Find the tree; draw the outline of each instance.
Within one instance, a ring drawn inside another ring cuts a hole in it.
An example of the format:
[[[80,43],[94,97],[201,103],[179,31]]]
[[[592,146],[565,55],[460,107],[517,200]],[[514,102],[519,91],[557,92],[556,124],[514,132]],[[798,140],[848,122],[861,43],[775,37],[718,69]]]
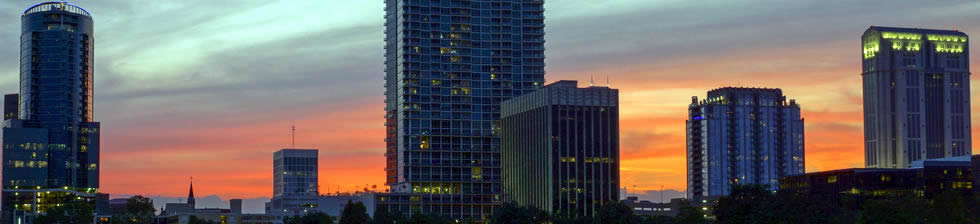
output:
[[[501,207],[496,209],[493,214],[490,222],[496,224],[535,224],[546,223],[550,221],[550,218],[547,212],[532,206],[521,206],[512,201],[504,203]]]
[[[218,224],[218,222],[201,219],[200,219],[195,216],[190,216],[189,219],[189,224]]]
[[[964,194],[953,191],[944,191],[944,192],[936,196],[933,200],[929,213],[928,221],[935,223],[949,223],[953,224],[964,223],[974,223],[970,213],[971,206],[968,201],[970,198],[965,196]]]
[[[406,222],[412,224],[456,224],[455,220],[451,218],[443,216],[423,214],[413,214],[411,218]]]
[[[697,207],[686,206],[680,208],[677,215],[674,220],[674,223],[683,224],[704,224],[708,223],[708,222],[702,209]]]
[[[333,224],[334,220],[333,218],[326,214],[321,212],[311,212],[301,216],[287,217],[283,220],[285,224]]]
[[[156,212],[151,199],[139,195],[135,195],[127,200],[126,209],[124,213],[115,215],[112,218],[112,224],[152,224],[154,216]]]
[[[925,202],[917,198],[903,198],[901,199],[893,198],[887,199],[878,199],[867,201],[862,208],[859,223],[876,224],[901,224],[906,223],[911,224],[916,223],[927,223],[922,214],[928,207]]]
[[[714,210],[714,214],[719,223],[780,223],[786,221],[778,219],[773,203],[774,196],[768,189],[768,187],[760,185],[734,185],[729,195],[720,199]]]
[[[376,224],[388,224],[405,223],[406,221],[405,215],[397,211],[393,212],[388,210],[384,208],[377,208],[372,219],[371,223]]]
[[[650,216],[634,215],[634,223],[643,224],[676,224],[675,219],[674,217],[666,216]]]
[[[596,218],[597,218],[600,223],[619,224],[629,224],[634,223],[632,209],[622,202],[612,202],[600,207]]]
[[[35,222],[38,223],[49,223],[72,224],[87,224],[92,223],[93,219],[94,219],[93,210],[91,206],[85,203],[79,202],[73,202],[64,205],[51,208],[47,210],[46,214],[38,216]]]
[[[371,219],[367,212],[366,208],[362,202],[353,203],[350,199],[345,206],[342,212],[339,224],[362,224],[370,222]]]
[[[552,223],[557,224],[589,224],[598,223],[594,218],[585,216],[581,216],[565,214],[557,214],[552,216]]]

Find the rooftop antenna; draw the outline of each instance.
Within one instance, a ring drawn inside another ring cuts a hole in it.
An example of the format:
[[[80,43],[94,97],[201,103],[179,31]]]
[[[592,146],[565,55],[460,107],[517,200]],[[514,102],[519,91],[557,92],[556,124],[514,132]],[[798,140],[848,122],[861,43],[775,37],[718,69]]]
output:
[[[610,80],[608,75],[606,75],[606,80],[607,84],[606,82],[607,86],[605,87],[610,87]]]
[[[592,76],[590,76],[590,87],[594,87],[594,77]]]
[[[291,127],[291,131],[292,143],[291,148],[295,148],[295,134],[296,132],[295,121],[294,121]]]

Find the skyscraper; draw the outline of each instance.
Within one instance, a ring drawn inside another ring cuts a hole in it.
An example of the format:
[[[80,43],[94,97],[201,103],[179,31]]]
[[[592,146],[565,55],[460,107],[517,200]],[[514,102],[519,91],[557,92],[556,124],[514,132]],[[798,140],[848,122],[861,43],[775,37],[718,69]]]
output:
[[[17,118],[3,121],[3,219],[13,223],[22,222],[54,206],[74,202],[94,203],[93,199],[99,185],[99,123],[93,120],[93,52],[94,48],[93,21],[91,15],[83,8],[63,2],[46,2],[32,6],[23,12],[20,42],[20,86]]]
[[[866,30],[862,37],[863,55],[863,68],[862,72],[864,109],[865,165],[870,168],[908,168],[911,161],[972,155],[971,129],[969,52],[967,35],[958,31],[884,27],[873,26]]]
[[[535,90],[544,83],[544,0],[445,1],[385,0],[386,6],[386,60],[385,64],[386,128],[386,182],[392,194],[379,195],[379,208],[399,210],[409,214],[419,213],[443,215],[461,219],[471,218],[481,220],[488,218],[500,203],[500,163],[498,127],[494,124],[500,117],[500,102]]]
[[[301,216],[308,212],[316,211],[319,194],[318,177],[318,149],[283,149],[274,153],[273,170],[273,190],[274,190],[272,199],[266,205],[266,214],[277,216],[277,220],[281,221],[283,217]]]
[[[689,118],[687,122],[687,138],[688,198],[697,200],[701,198],[728,195],[732,185],[745,184],[768,185],[770,189],[777,190],[780,177],[804,173],[804,129],[799,106],[794,100],[787,101],[780,89],[744,88],[727,87],[708,91],[707,99],[699,101],[697,97],[693,97],[689,109]]]
[[[595,215],[602,206],[619,200],[619,117],[618,90],[605,87],[577,88],[577,81],[561,81],[547,85],[538,91],[506,101],[502,104],[501,133],[501,159],[505,200],[513,200],[523,206],[533,206],[554,214],[585,217]]]

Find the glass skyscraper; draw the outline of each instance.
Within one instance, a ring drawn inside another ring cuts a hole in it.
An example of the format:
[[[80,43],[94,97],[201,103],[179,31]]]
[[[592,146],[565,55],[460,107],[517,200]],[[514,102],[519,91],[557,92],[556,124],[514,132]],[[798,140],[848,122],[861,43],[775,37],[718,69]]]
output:
[[[696,200],[727,195],[733,185],[747,184],[766,185],[773,190],[777,190],[779,178],[804,173],[804,128],[799,105],[793,100],[788,101],[780,89],[748,88],[726,87],[709,91],[706,99],[699,101],[697,97],[693,97],[689,109],[689,117],[687,121],[687,140],[688,198]]]
[[[620,180],[619,151],[619,107],[618,90],[604,87],[577,88],[577,81],[561,81],[547,85],[538,91],[506,101],[502,105],[502,142],[501,146],[504,196],[505,200],[512,200],[523,206],[534,206],[550,213],[574,217],[590,217],[597,213],[602,206],[619,201]]]
[[[460,219],[485,220],[501,202],[499,130],[495,123],[500,117],[500,103],[512,97],[532,92],[544,84],[544,0],[483,0],[461,1],[421,0],[386,0],[386,47],[385,80],[387,143],[386,182],[392,193],[379,195],[379,206],[383,209],[397,210],[410,214],[422,213],[444,215]]]
[[[967,35],[958,31],[884,27],[875,26],[866,30],[862,37],[863,61],[862,77],[863,81],[865,165],[870,168],[908,168],[912,161],[972,155],[969,52]]]
[[[283,149],[274,153],[273,170],[273,197],[266,205],[266,214],[277,216],[277,223],[281,221],[283,217],[301,216],[309,212],[317,211],[319,194],[318,175],[318,149]]]
[[[13,223],[26,221],[54,206],[74,202],[92,203],[99,184],[99,123],[93,120],[93,59],[94,41],[92,16],[83,8],[63,2],[47,2],[34,5],[23,12],[20,42],[20,80],[17,118],[5,120],[3,124],[3,219]]]

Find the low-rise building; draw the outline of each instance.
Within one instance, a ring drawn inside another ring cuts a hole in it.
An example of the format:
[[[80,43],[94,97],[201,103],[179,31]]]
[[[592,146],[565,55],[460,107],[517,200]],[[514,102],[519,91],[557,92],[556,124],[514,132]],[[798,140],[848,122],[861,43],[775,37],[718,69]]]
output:
[[[633,214],[645,216],[668,216],[673,217],[677,215],[681,207],[688,206],[689,202],[685,199],[672,199],[667,203],[660,203],[644,200],[640,200],[635,196],[631,196],[623,200],[624,204],[633,209]]]
[[[846,197],[868,198],[883,197],[898,197],[913,196],[930,198],[935,195],[948,191],[973,192],[974,177],[971,167],[970,157],[956,157],[958,158],[919,161],[913,162],[912,168],[902,169],[858,168],[847,169],[810,173],[782,178],[780,182],[780,190],[819,195],[835,198]]]
[[[196,208],[190,207],[188,203],[168,203],[165,208],[165,212],[156,218],[156,224],[189,224],[192,219],[214,222],[225,224],[272,224],[282,222],[275,217],[277,216],[262,214],[244,214],[242,211],[242,199],[230,199],[230,208]]]

